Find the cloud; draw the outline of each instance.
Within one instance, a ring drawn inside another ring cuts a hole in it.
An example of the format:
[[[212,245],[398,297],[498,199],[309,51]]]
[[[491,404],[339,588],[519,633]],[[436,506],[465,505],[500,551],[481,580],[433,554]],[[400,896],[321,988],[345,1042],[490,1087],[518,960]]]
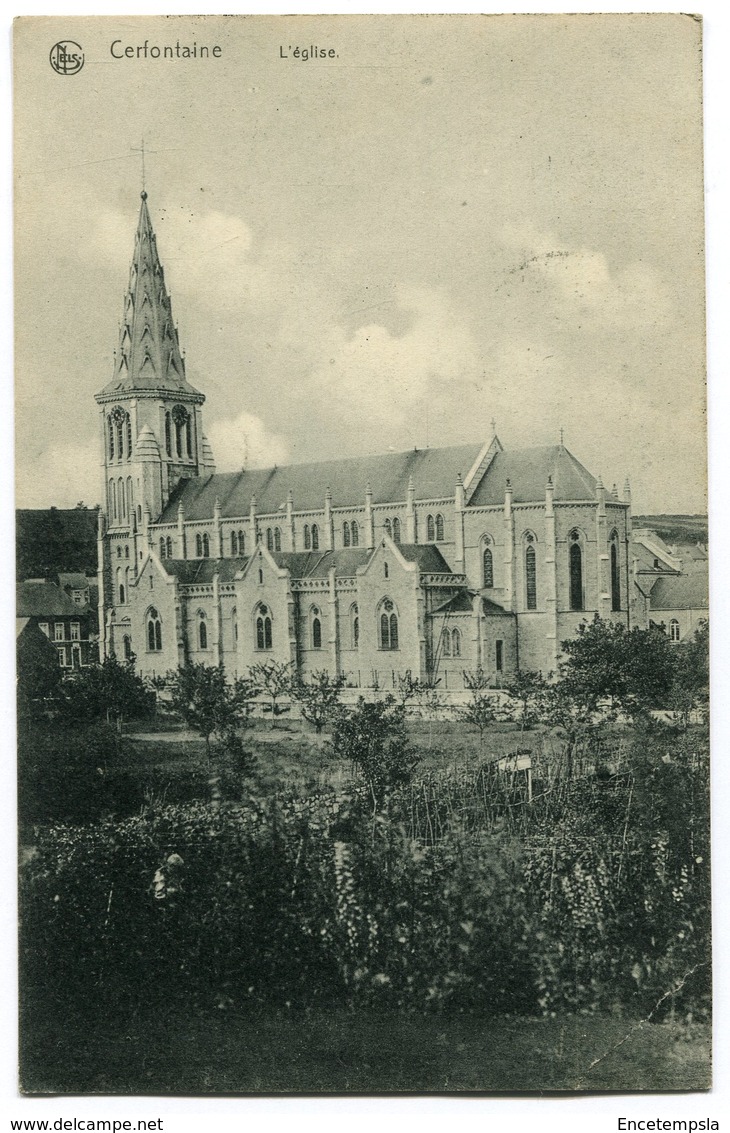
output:
[[[242,412],[234,419],[220,419],[212,423],[207,430],[216,462],[217,471],[234,471],[243,468],[262,468],[285,463],[289,458],[288,444],[282,436],[269,433],[260,418],[247,412]]]

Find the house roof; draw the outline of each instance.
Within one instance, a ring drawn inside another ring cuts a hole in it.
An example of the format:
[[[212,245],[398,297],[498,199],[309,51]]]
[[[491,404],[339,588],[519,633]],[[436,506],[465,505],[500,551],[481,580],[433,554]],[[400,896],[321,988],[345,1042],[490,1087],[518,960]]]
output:
[[[709,582],[707,576],[702,574],[691,574],[658,578],[651,591],[650,600],[651,612],[687,609],[707,609],[709,605]]]
[[[203,521],[212,517],[215,500],[220,500],[222,518],[242,517],[249,514],[252,496],[256,497],[256,509],[259,514],[283,514],[290,490],[295,511],[322,510],[328,488],[332,494],[332,507],[363,506],[368,485],[371,490],[374,504],[404,501],[412,478],[416,499],[435,499],[453,497],[458,475],[466,476],[483,448],[481,442],[438,449],[415,449],[400,453],[390,453],[313,463],[217,474],[208,477],[181,481],[160,518],[162,524],[176,521],[178,505],[182,502],[185,519]]]
[[[84,613],[85,608],[80,607],[61,589],[55,583],[44,581],[25,581],[18,585],[16,593],[16,613],[18,617],[47,617],[70,616],[78,618]]]
[[[514,450],[504,450],[496,453],[472,498],[469,506],[486,506],[504,504],[506,481],[510,481],[513,493],[513,502],[518,503],[544,501],[548,476],[552,477],[555,501],[564,501],[594,499],[597,481],[563,445]]]

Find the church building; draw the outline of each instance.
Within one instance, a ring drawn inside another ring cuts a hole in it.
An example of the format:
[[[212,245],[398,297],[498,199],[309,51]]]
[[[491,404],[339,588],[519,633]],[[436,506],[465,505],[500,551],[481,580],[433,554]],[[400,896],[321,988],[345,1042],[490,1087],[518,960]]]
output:
[[[505,450],[495,434],[481,443],[218,474],[203,428],[204,394],[189,384],[144,191],[112,379],[97,395],[104,478],[99,528],[99,618],[101,655],[135,656],[141,675],[158,675],[187,662],[222,663],[231,675],[244,675],[250,665],[265,659],[292,662],[302,675],[321,670],[344,674],[351,686],[387,689],[403,674],[456,691],[479,669],[496,687],[518,669],[555,671],[562,642],[595,613],[631,626],[640,616],[634,604],[630,491],[607,490],[563,445]]]

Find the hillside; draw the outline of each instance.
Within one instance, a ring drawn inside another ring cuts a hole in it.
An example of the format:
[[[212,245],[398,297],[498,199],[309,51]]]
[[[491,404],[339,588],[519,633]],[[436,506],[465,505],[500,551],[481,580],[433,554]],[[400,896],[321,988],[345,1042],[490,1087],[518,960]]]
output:
[[[97,548],[96,541],[98,508],[77,507],[73,509],[17,509],[16,514],[16,566],[18,579],[52,577],[61,572],[81,572],[90,576],[97,571]]]
[[[659,514],[655,515],[633,515],[633,528],[649,528],[654,531],[668,544],[679,543],[701,543],[706,546],[708,539],[708,517],[704,515]]]

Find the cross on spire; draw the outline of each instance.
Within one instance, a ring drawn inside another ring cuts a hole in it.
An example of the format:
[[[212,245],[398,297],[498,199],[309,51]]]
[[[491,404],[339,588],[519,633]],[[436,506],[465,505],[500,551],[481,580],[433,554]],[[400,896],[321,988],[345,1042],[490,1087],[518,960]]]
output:
[[[561,448],[564,444],[564,429],[561,425],[560,432],[560,442]]]
[[[145,153],[154,153],[154,150],[147,150],[145,147],[145,140],[142,136],[140,148],[132,147],[132,152],[140,155],[141,159],[141,169],[142,193],[146,195],[145,158]]]
[[[492,417],[491,422],[491,427],[493,435],[496,435],[496,421],[495,417]]]

